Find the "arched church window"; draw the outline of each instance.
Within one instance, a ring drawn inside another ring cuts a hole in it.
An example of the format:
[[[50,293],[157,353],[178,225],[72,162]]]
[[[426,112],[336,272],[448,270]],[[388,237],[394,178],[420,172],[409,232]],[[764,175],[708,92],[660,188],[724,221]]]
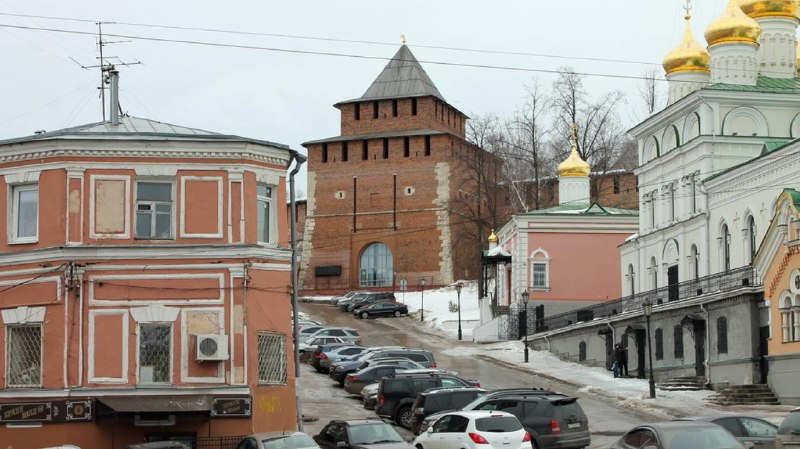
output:
[[[393,259],[391,251],[385,244],[376,242],[367,246],[362,253],[360,259],[360,287],[366,287],[391,286],[393,275]]]
[[[722,267],[725,272],[730,271],[731,266],[731,262],[730,260],[731,256],[730,249],[731,251],[730,242],[730,233],[727,224],[723,224],[720,237],[722,246]]]
[[[747,228],[747,233],[749,252],[749,263],[752,264],[756,253],[756,242],[757,244],[756,235],[756,229],[754,217],[752,215],[748,217]]]

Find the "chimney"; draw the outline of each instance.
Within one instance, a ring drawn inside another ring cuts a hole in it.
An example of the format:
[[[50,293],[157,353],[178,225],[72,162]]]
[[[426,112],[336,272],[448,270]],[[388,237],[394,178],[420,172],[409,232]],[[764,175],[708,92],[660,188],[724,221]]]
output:
[[[109,69],[110,91],[110,123],[113,125],[119,125],[119,73],[112,65]]]

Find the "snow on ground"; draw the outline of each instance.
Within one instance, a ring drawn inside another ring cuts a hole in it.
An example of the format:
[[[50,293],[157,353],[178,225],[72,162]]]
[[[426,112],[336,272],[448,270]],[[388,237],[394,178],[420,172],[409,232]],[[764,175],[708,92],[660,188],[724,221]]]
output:
[[[705,401],[713,391],[670,391],[656,390],[656,399],[649,398],[649,384],[646,379],[624,378],[614,378],[611,372],[601,367],[593,367],[561,360],[550,352],[529,350],[529,363],[523,363],[523,345],[521,341],[506,341],[497,343],[455,347],[443,352],[452,356],[480,356],[493,358],[505,364],[533,372],[541,376],[552,378],[574,385],[579,392],[606,397],[616,401],[621,406],[668,419],[677,417],[739,412],[744,413],[753,412],[753,408],[740,407],[716,408]],[[424,301],[424,325],[431,329],[454,337],[457,332],[457,294],[454,287],[445,287],[440,289],[409,292],[394,291],[397,300],[407,305],[410,313],[419,318],[421,307]],[[461,319],[464,340],[471,341],[471,329],[480,323],[477,283],[473,281],[462,281],[461,302]],[[789,407],[763,407],[754,409],[758,415],[779,423]],[[331,297],[305,298],[314,301],[328,301]]]

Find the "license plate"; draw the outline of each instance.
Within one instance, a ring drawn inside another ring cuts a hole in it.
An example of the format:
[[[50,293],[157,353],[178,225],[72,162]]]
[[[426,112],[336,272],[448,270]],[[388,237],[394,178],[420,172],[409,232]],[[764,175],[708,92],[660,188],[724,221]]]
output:
[[[566,426],[571,429],[577,428],[579,428],[581,427],[581,423],[571,423]]]

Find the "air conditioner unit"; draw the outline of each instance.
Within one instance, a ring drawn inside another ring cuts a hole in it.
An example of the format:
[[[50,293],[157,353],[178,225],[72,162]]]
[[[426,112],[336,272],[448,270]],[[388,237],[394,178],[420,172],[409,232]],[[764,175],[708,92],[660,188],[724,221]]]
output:
[[[206,334],[204,335],[195,335],[196,341],[196,361],[220,361],[228,359],[228,335]]]

